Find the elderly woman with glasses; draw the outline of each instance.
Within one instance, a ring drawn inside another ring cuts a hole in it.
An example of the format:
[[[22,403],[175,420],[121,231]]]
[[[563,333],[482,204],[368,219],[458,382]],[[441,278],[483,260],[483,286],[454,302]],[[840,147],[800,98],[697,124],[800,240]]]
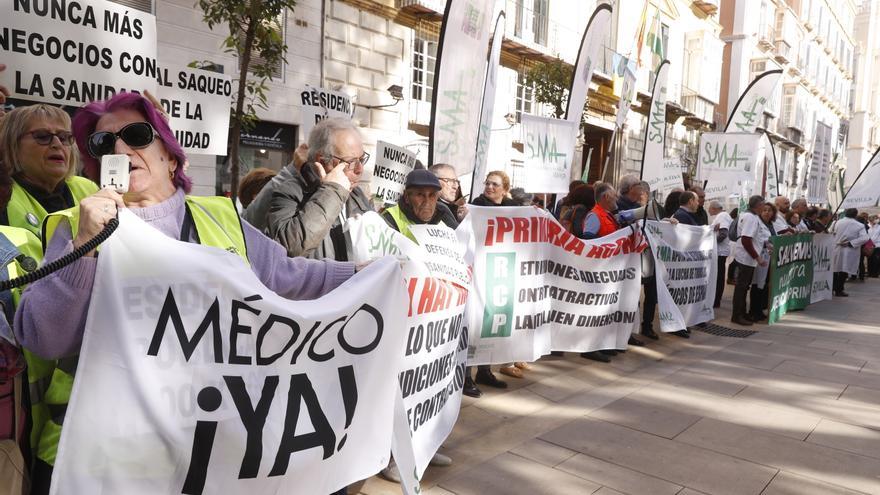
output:
[[[101,156],[108,154],[126,154],[131,162],[130,187],[121,195],[111,189],[103,189],[81,201],[78,207],[48,217],[45,223],[48,261],[56,259],[96,236],[117,213],[117,209],[126,208],[153,227],[172,238],[218,247],[235,253],[248,262],[256,275],[268,288],[289,299],[314,299],[330,291],[352,276],[355,270],[353,263],[288,258],[284,249],[238,217],[234,205],[226,198],[187,196],[192,184],[181,168],[186,158],[168,125],[149,101],[137,94],[122,93],[109,100],[90,103],[78,111],[73,121],[74,134],[88,170],[96,171]],[[93,252],[63,269],[34,283],[22,298],[14,330],[19,343],[41,358],[60,360],[48,389],[57,413],[47,423],[40,435],[34,481],[37,494],[48,489],[63,417],[63,408],[69,399],[95,276],[96,260]]]
[[[0,127],[0,161],[10,170],[12,181],[4,195],[9,198],[8,204],[0,213],[0,224],[27,229],[37,236],[41,235],[41,224],[48,214],[76,206],[84,198],[96,192],[98,188],[91,180],[76,176],[79,153],[73,147],[74,140],[71,130],[71,119],[62,109],[48,105],[39,104],[17,108],[6,114]]]

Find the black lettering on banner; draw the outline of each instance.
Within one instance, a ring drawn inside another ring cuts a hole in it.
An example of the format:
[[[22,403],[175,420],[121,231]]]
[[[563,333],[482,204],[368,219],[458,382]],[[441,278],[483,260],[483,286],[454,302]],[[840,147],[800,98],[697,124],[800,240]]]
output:
[[[201,495],[203,491],[217,427],[217,422],[200,420],[196,422],[189,466],[181,493],[187,495]],[[222,395],[218,388],[211,386],[203,388],[199,393],[197,400],[199,406],[203,411],[212,412],[218,409],[222,402]]]
[[[285,353],[286,353],[299,337],[300,331],[299,325],[292,319],[277,315],[271,314],[264,324],[258,329],[256,344],[256,365],[269,365],[273,363]],[[291,329],[291,337],[283,348],[274,355],[266,357],[262,357],[262,350],[265,337],[268,331],[272,329],[276,322],[285,325]]]
[[[246,386],[242,377],[236,376],[223,376],[224,380],[229,390],[246,432],[246,446],[239,474],[239,479],[257,478],[262,456],[262,434],[272,401],[279,382],[279,376],[267,376],[264,380],[263,388],[256,407],[252,405]]]
[[[185,358],[188,362],[197,345],[210,325],[213,329],[214,363],[223,363],[222,337],[220,332],[219,311],[219,300],[215,298],[204,318],[191,339],[188,338],[171,288],[169,288],[157,322],[147,354],[151,356],[157,356],[169,319],[173,326]]]
[[[311,382],[306,374],[297,374],[292,376],[288,396],[287,408],[282,436],[275,462],[268,476],[280,476],[286,474],[290,457],[293,453],[317,447],[323,448],[323,459],[329,458],[334,452],[336,437],[319,403]],[[305,402],[314,432],[298,435],[296,431],[302,402]]]
[[[239,334],[251,335],[251,327],[239,324],[239,311],[242,309],[246,310],[257,316],[261,313],[261,311],[248,305],[243,301],[233,299],[231,305],[232,323],[229,335],[229,364],[238,364],[249,365],[252,361],[251,357],[239,355],[237,349],[237,339]],[[246,301],[252,299],[246,297]]]

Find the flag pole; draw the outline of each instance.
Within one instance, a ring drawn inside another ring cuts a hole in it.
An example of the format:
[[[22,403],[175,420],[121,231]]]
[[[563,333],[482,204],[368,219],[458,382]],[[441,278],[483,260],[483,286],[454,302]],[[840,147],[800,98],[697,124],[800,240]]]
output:
[[[854,181],[843,196],[837,206],[832,216],[833,219],[836,216],[840,208],[843,204],[845,200],[849,193],[863,175],[871,166],[870,165],[874,160],[880,153],[880,147],[877,149],[869,160],[864,168],[860,172]],[[880,163],[873,165],[876,166],[880,166]]]

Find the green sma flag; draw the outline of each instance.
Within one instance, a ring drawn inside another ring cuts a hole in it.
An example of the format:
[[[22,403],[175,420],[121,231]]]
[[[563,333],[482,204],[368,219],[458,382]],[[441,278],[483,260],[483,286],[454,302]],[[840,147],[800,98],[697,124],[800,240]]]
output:
[[[813,277],[813,266],[812,255],[813,233],[803,233],[798,235],[776,236],[772,238],[773,248],[771,261],[770,282],[770,300],[769,323],[775,323],[790,310],[803,309],[810,303]]]

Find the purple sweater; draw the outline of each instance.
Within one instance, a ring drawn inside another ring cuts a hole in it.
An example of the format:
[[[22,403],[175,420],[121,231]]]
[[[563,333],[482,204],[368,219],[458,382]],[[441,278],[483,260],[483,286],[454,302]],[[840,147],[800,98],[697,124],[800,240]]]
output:
[[[38,356],[48,359],[55,359],[78,354],[81,344],[94,281],[97,258],[83,257],[70,265],[31,285],[23,294],[15,316],[14,333],[21,345]],[[354,264],[325,260],[312,260],[300,257],[288,258],[284,248],[262,234],[249,224],[241,221],[251,268],[265,286],[284,297],[295,300],[314,299],[334,289],[354,274]],[[166,235],[176,238],[180,236],[185,210],[184,193],[179,188],[175,195],[161,203],[147,207],[130,209],[134,214]],[[44,259],[49,262],[73,251],[71,230],[63,221],[51,240]]]

